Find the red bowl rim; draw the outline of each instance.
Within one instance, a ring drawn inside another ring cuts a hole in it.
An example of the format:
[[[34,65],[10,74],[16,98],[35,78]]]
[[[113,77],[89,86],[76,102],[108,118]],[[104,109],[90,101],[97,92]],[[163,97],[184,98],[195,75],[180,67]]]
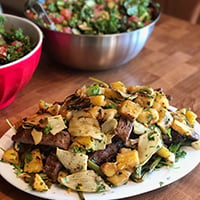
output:
[[[43,40],[43,34],[39,27],[29,20],[25,18],[16,16],[14,15],[2,13],[0,15],[7,17],[7,16],[10,17],[14,18],[29,24],[35,28],[35,29],[38,33],[39,37],[39,42],[38,40],[37,44],[32,51],[27,54],[19,59],[10,63],[3,65],[0,66],[0,70],[1,69],[5,68],[10,67],[21,62],[21,61],[25,60],[30,57],[41,47]]]

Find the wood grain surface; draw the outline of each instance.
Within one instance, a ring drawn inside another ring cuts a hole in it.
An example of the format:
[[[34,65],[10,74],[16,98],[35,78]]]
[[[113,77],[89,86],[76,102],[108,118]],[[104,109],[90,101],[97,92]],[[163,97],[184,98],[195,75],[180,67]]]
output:
[[[37,104],[38,100],[42,99],[50,103],[57,101],[62,101],[66,96],[71,94],[76,89],[87,83],[91,83],[87,78],[92,76],[107,82],[117,81],[119,80],[123,82],[127,85],[149,85],[155,88],[163,88],[165,93],[172,96],[171,105],[175,106],[179,108],[185,107],[189,107],[200,116],[200,25],[192,25],[185,21],[167,16],[168,15],[162,15],[151,37],[142,52],[134,60],[127,64],[116,69],[112,69],[107,71],[93,72],[87,72],[68,69],[54,62],[49,55],[46,54],[44,48],[40,63],[30,82],[18,95],[14,102],[8,107],[0,111],[0,137],[10,128],[6,122],[6,118],[12,123],[37,111]],[[174,183],[154,191],[133,197],[126,198],[126,200],[192,200],[200,200],[200,164],[188,175]],[[0,200],[21,200],[25,199],[32,200],[40,200],[40,198],[29,195],[19,190],[12,186],[0,176]]]

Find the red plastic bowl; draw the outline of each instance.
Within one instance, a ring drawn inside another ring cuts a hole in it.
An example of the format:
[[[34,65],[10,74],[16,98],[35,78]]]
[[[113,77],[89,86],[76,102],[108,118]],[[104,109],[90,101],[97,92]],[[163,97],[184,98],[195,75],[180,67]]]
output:
[[[1,65],[0,68],[0,109],[2,109],[6,107],[13,102],[16,96],[29,81],[31,78],[39,62],[41,54],[43,37],[42,31],[33,23],[30,20],[12,15],[4,14],[0,14],[1,15],[6,17],[6,22],[5,26],[6,30],[14,29],[18,29],[19,28],[23,29],[24,33],[30,37],[32,42],[35,42],[36,44],[35,48],[33,50],[23,57],[11,63],[5,65]]]

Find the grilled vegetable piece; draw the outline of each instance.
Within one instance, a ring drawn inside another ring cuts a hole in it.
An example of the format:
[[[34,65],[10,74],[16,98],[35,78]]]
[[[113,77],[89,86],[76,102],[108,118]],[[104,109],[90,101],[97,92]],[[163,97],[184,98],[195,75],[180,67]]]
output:
[[[19,155],[17,151],[13,148],[9,148],[11,149],[7,149],[4,153],[2,159],[5,163],[6,162],[14,164],[19,164]]]
[[[62,181],[61,183],[61,178],[63,178],[67,176],[69,174],[65,171],[62,171],[62,170],[58,172],[58,176],[57,179],[58,183],[60,183],[61,185]]]
[[[56,182],[58,175],[59,171],[61,170],[62,166],[61,162],[59,161],[55,153],[51,152],[47,158],[44,166],[44,170],[43,168],[44,171],[47,175],[52,181],[52,182]]]
[[[74,173],[79,171],[86,170],[87,168],[87,164],[88,156],[83,153],[75,153],[68,151],[57,148],[56,154],[59,160],[67,170],[69,170],[70,173]]]
[[[192,147],[197,150],[200,150],[200,140],[196,141],[195,141],[191,143]]]
[[[72,118],[69,123],[69,127],[68,130],[70,134],[74,137],[81,136],[89,136],[95,139],[102,140],[103,138],[104,133],[101,132],[98,120],[94,118],[90,117],[89,113],[87,113],[83,111],[79,111],[75,113],[74,113]]]
[[[82,171],[74,173],[63,178],[61,178],[61,183],[69,188],[70,188],[73,190],[87,192],[102,192],[110,189],[110,187],[105,183],[103,179],[99,176],[92,170],[84,170],[86,171]]]
[[[163,146],[162,138],[161,137],[161,133],[159,129],[157,128],[153,129],[155,130],[151,130],[151,132],[148,132],[142,135],[140,135],[138,143],[138,151],[139,155],[140,165],[144,165],[152,156],[155,153]]]
[[[35,190],[41,192],[47,191],[48,189],[48,187],[44,181],[39,174],[35,174],[33,185],[32,185]]]
[[[66,126],[61,115],[57,115],[55,116],[51,116],[47,118],[48,124],[51,128],[50,133],[54,135],[55,135],[60,132],[64,129],[66,128]]]
[[[24,172],[31,173],[37,173],[42,171],[43,170],[43,166],[42,157],[40,153],[40,150],[39,149],[35,149],[33,150],[29,153],[25,154],[25,157]]]
[[[35,145],[39,144],[41,142],[43,133],[41,131],[37,131],[34,127],[33,130],[31,132],[32,137]]]

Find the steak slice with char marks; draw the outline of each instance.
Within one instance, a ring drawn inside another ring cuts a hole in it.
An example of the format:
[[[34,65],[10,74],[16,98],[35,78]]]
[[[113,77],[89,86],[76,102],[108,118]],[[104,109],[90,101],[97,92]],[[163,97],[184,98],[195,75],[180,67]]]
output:
[[[48,134],[43,134],[42,139],[39,144],[40,145],[46,145],[54,147],[59,147],[64,149],[68,149],[70,142],[70,134],[66,131],[63,130],[56,134],[55,136],[50,133]],[[12,136],[12,140],[16,142],[27,144],[34,144],[34,142],[31,133],[32,129],[25,129],[22,127],[20,127],[17,131],[17,133],[16,134]]]
[[[44,171],[47,175],[52,181],[52,182],[56,182],[57,181],[58,173],[61,170],[62,166],[62,165],[58,159],[55,153],[51,152],[49,156],[47,157],[46,162],[44,166]]]
[[[106,162],[112,161],[116,156],[119,150],[123,145],[123,143],[122,139],[118,136],[114,136],[112,140],[112,143],[108,144],[104,150],[99,150],[93,153],[89,158],[89,159],[93,161],[98,165],[100,165]]]
[[[114,135],[118,135],[122,140],[125,144],[126,142],[129,138],[133,128],[133,122],[129,121],[127,118],[121,117],[119,120],[117,128],[114,131]]]
[[[127,141],[128,140],[131,133],[133,127],[133,123],[127,119],[123,117],[122,116],[119,120],[118,126],[117,127],[114,131],[114,135],[115,135],[112,139],[112,143],[108,144],[104,150],[99,150],[94,153],[90,156],[90,159],[94,161],[97,165],[101,165],[102,163],[112,161],[116,156],[119,150]]]

